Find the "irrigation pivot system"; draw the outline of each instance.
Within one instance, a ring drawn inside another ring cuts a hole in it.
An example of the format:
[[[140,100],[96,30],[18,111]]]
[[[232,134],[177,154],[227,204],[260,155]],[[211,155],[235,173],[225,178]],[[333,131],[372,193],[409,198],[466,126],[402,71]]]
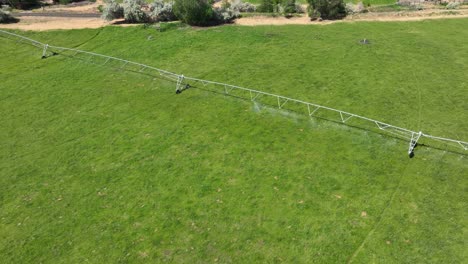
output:
[[[301,112],[309,116],[310,118],[315,117],[328,119],[345,124],[351,125],[350,122],[354,122],[352,125],[364,124],[371,125],[371,127],[391,134],[408,141],[408,155],[412,157],[419,140],[423,138],[447,145],[455,146],[464,150],[468,150],[468,142],[452,139],[434,136],[418,131],[414,131],[362,116],[344,111],[296,99],[261,91],[228,84],[194,78],[171,72],[143,64],[123,59],[81,50],[50,45],[16,34],[6,31],[0,30],[0,36],[19,42],[30,44],[42,50],[42,58],[46,58],[50,54],[54,55],[61,54],[79,58],[91,63],[97,64],[102,66],[107,65],[135,72],[155,73],[159,76],[172,81],[176,83],[176,93],[179,94],[184,90],[192,86],[196,83],[201,84],[205,87],[209,86],[217,92],[221,92],[225,94],[249,99],[254,102],[259,102],[270,105],[274,105],[278,108],[297,112]]]

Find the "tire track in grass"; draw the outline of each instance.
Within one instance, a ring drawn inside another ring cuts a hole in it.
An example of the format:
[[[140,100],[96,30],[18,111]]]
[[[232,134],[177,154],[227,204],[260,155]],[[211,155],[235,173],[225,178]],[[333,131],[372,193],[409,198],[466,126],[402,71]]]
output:
[[[99,36],[102,31],[104,28],[105,27],[100,27],[96,34],[83,42],[78,44],[74,46],[71,47],[75,49],[76,49],[86,44],[94,39]]]
[[[390,198],[386,205],[381,212],[378,217],[378,221],[375,223],[373,227],[368,233],[363,240],[359,246],[353,253],[349,258],[347,262],[348,264],[352,263],[357,256],[363,248],[364,246],[380,225],[382,221],[383,217],[383,216],[387,210],[393,202],[394,199],[401,186],[401,181],[402,183],[403,176],[400,175],[400,178],[397,185]],[[403,170],[405,172],[410,164],[410,161],[407,161],[407,163]]]
[[[374,226],[369,232],[364,239],[358,248],[356,249],[347,262],[348,264],[352,263],[357,256],[364,247],[364,246],[380,225],[382,221],[384,215],[386,211],[390,206],[392,204],[397,192],[398,192],[401,186],[401,183],[404,177],[404,175],[399,177],[401,178],[400,179],[397,186],[392,194],[390,199],[385,207],[382,211],[377,222]],[[445,156],[447,152],[445,150],[441,155],[440,159],[438,159],[437,163],[440,163]],[[406,165],[403,171],[406,171],[409,165],[410,166],[411,165],[410,160],[408,160]]]
[[[422,131],[421,126],[421,121],[422,107],[422,98],[421,89],[418,85],[417,87],[418,91],[418,102],[419,106],[418,113],[418,120],[417,127],[418,131]],[[415,78],[416,80],[416,75],[417,74],[413,73]],[[419,80],[418,83],[420,83]]]

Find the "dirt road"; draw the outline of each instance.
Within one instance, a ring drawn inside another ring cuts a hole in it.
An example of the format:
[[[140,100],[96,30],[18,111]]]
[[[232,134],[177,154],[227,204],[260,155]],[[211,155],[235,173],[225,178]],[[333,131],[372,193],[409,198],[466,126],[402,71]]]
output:
[[[98,2],[79,6],[62,6],[37,10],[16,15],[21,20],[17,23],[7,24],[0,24],[0,28],[31,30],[36,30],[40,31],[45,30],[68,29],[95,28],[116,24],[120,26],[133,26],[136,24],[126,24],[121,20],[117,20],[109,22],[101,19],[97,9],[102,2],[98,0]],[[464,18],[468,17],[468,6],[455,10],[447,10],[438,8],[415,11],[383,12],[372,12],[349,16],[342,20],[328,21],[312,21],[305,15],[298,17],[287,18],[283,17],[274,17],[260,16],[240,18],[235,21],[235,24],[246,26],[269,25],[292,25],[290,24],[305,25],[313,24],[322,25],[327,25],[333,23],[346,23],[364,21],[414,21],[430,19],[443,19]]]

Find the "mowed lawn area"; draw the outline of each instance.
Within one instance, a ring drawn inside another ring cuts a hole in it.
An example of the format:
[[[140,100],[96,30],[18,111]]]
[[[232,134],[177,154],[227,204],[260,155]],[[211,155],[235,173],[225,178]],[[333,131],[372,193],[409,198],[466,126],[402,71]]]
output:
[[[101,66],[61,55],[40,60],[41,50],[0,37],[0,116],[0,263],[113,263],[117,262],[234,263],[274,262],[305,263],[462,263],[466,257],[466,221],[468,170],[466,151],[440,147],[419,146],[413,159],[407,157],[408,142],[374,132],[258,105],[194,87],[176,96],[174,83],[150,76]],[[375,23],[341,23],[324,26],[287,26],[191,28],[172,26],[162,32],[142,27],[110,27],[74,31],[17,32],[46,43],[96,52],[132,60],[190,76],[241,85],[342,109],[399,126],[439,136],[468,140],[468,18],[414,22]],[[369,39],[370,45],[358,44],[364,38]]]

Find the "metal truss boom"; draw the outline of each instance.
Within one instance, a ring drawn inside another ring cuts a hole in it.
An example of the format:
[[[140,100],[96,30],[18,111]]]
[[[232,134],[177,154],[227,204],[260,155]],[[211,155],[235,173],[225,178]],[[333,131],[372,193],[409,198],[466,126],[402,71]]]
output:
[[[373,125],[377,128],[404,139],[409,140],[408,154],[412,157],[414,149],[421,138],[425,138],[444,143],[460,147],[464,150],[468,150],[468,142],[452,139],[434,136],[418,131],[418,132],[408,129],[396,126],[380,121],[341,110],[276,94],[261,91],[224,83],[200,79],[186,76],[139,63],[119,58],[81,50],[50,45],[13,33],[1,29],[0,32],[3,36],[12,37],[19,41],[28,42],[34,46],[42,49],[42,58],[47,57],[47,52],[54,54],[58,52],[73,52],[74,56],[78,54],[83,54],[89,56],[88,61],[93,57],[97,57],[105,59],[104,65],[112,61],[122,63],[120,68],[124,68],[130,65],[136,66],[140,73],[146,70],[152,70],[158,72],[160,76],[167,78],[176,82],[176,93],[178,94],[189,87],[188,82],[195,82],[203,84],[203,86],[210,85],[217,87],[225,94],[229,94],[236,90],[249,95],[251,101],[255,101],[260,97],[266,97],[276,99],[278,109],[288,109],[284,106],[294,103],[302,105],[311,119],[318,111],[326,111],[338,114],[340,122],[345,124],[348,120],[353,119],[361,120]]]

